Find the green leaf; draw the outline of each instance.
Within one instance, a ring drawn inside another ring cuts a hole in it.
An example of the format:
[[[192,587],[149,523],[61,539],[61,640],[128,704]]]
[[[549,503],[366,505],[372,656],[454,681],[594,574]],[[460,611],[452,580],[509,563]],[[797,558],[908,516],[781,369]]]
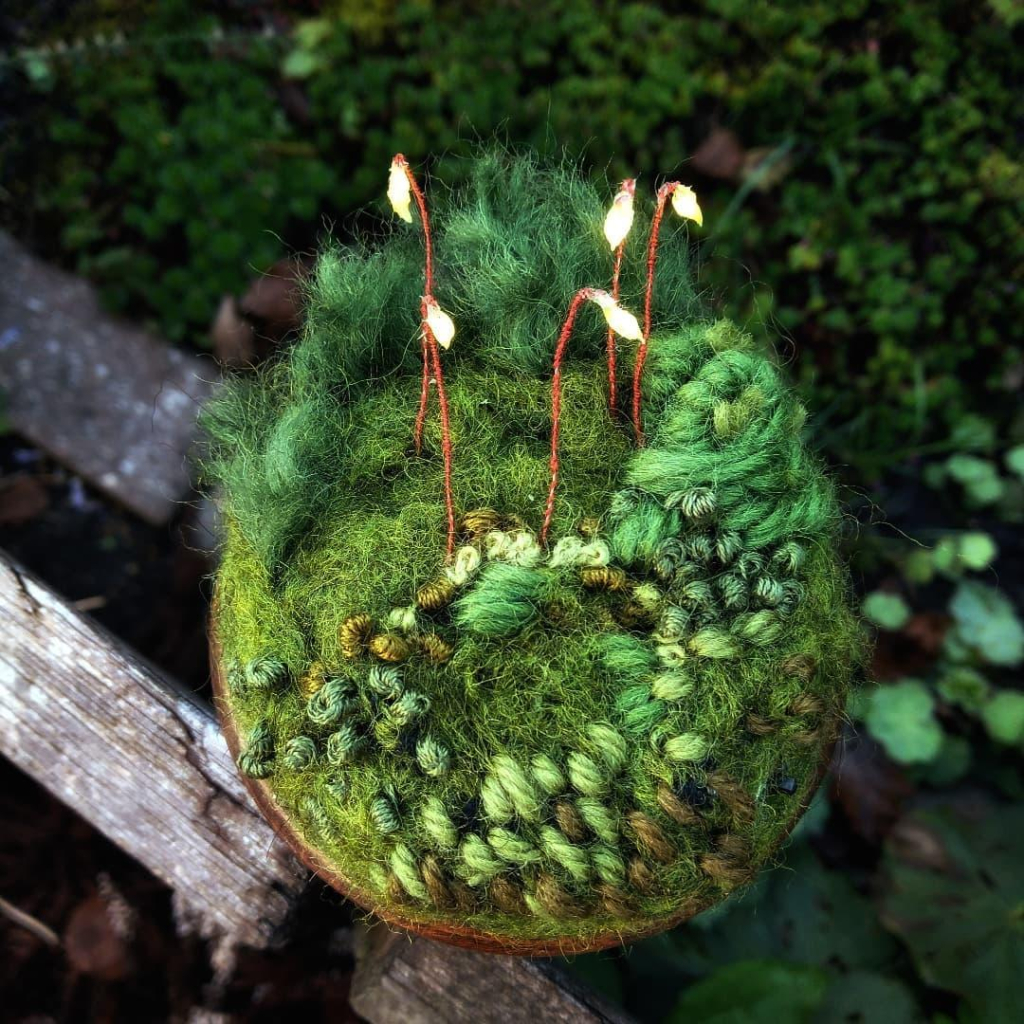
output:
[[[666,1024],[765,1024],[801,1024],[812,1020],[828,989],[828,975],[823,969],[770,960],[749,960],[726,966],[685,991],[673,1011],[666,1019]]]
[[[888,630],[897,630],[903,627],[911,616],[911,611],[900,595],[875,590],[864,599],[861,610],[865,617],[881,628]]]
[[[959,553],[963,562],[969,569],[982,570],[988,567],[995,558],[998,552],[997,546],[990,535],[980,532],[970,532],[962,535],[959,539]]]
[[[903,575],[909,583],[925,584],[931,581],[934,576],[935,568],[932,552],[924,549],[914,549],[906,558],[903,565]]]
[[[906,764],[929,762],[937,756],[942,745],[943,733],[933,714],[934,702],[932,695],[922,682],[910,678],[897,683],[880,687],[872,693],[865,719],[865,723],[871,735],[881,743],[893,760]]]
[[[969,811],[949,808],[908,816],[904,824],[922,837],[910,846],[893,843],[887,851],[887,882],[882,895],[882,921],[906,943],[921,979],[927,984],[957,993],[966,999],[960,1018],[994,1023],[1019,1020],[1021,979],[1024,975],[1024,860],[1024,806],[993,806],[985,813],[976,801]],[[913,855],[923,849],[929,850],[927,864],[915,863]],[[901,850],[909,857],[906,863],[899,858]]]
[[[1008,451],[1005,455],[1004,459],[1008,469],[1022,479],[1024,479],[1024,445],[1018,445]]]
[[[1010,690],[1002,690],[994,695],[981,711],[981,718],[991,738],[997,742],[1008,745],[1016,744],[1024,738],[1024,693]]]
[[[967,454],[957,453],[950,457],[946,463],[946,470],[952,478],[963,485],[967,485],[980,480],[986,480],[996,475],[995,467],[990,461]]]
[[[990,685],[987,679],[979,672],[966,666],[953,666],[942,675],[937,684],[937,691],[944,700],[973,713],[978,713],[989,698]]]
[[[736,961],[769,958],[824,967],[838,965],[844,969],[882,969],[891,963],[896,953],[895,943],[880,926],[873,906],[843,874],[826,869],[812,849],[802,844],[786,848],[784,867],[762,874],[756,885],[671,933],[678,960],[674,970],[691,974],[708,972]],[[643,943],[634,950],[634,958],[639,960],[647,943]]]
[[[992,421],[978,415],[968,413],[962,416],[952,429],[950,436],[950,443],[951,447],[962,451],[967,450],[985,450],[990,449],[996,444],[996,428]]]
[[[936,570],[948,576],[957,577],[961,574],[960,557],[955,537],[943,537],[937,543],[932,553],[934,566]]]
[[[967,454],[957,453],[949,458],[946,463],[946,468],[950,476],[963,486],[972,500],[979,505],[991,504],[999,499],[1003,492],[1003,484],[997,473],[995,465],[991,461]]]
[[[899,980],[870,971],[853,971],[833,982],[814,1018],[815,1024],[838,1024],[842,1022],[854,1022],[894,1024],[916,1024],[924,1019],[910,990]]]
[[[964,486],[969,497],[976,505],[987,505],[994,504],[1003,496],[1005,489],[1003,482],[999,477],[993,474],[992,476],[972,481]]]
[[[956,640],[977,656],[990,664],[1013,667],[1024,661],[1024,629],[1008,599],[994,588],[972,581],[965,581],[959,585],[950,603],[950,611],[956,621]]]
[[[919,768],[916,774],[921,780],[933,786],[946,787],[964,777],[970,767],[972,758],[972,750],[970,742],[963,737],[945,734],[942,746],[936,758],[930,763]]]
[[[282,62],[281,69],[282,74],[285,78],[298,79],[309,78],[326,66],[327,62],[323,56],[305,49],[295,49],[288,54]]]

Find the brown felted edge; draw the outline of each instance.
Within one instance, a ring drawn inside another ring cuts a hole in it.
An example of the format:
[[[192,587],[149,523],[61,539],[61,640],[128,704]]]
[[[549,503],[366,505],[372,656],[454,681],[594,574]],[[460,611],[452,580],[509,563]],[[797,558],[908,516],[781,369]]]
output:
[[[524,940],[483,931],[457,922],[443,924],[418,922],[404,917],[393,909],[382,905],[355,886],[339,872],[337,867],[301,837],[276,799],[268,782],[251,778],[238,773],[257,806],[276,834],[287,844],[302,863],[325,883],[366,911],[398,929],[459,947],[482,952],[535,957],[565,956],[623,946],[674,927],[714,904],[717,900],[689,901],[670,914],[651,920],[637,928],[609,931],[581,938]],[[220,647],[216,633],[216,606],[214,602],[208,629],[211,675],[215,708],[232,757],[236,762],[240,752],[240,738],[231,710],[220,660]],[[824,754],[819,770],[801,795],[799,803],[771,852],[777,851],[806,810],[828,769],[838,733],[838,722],[835,734],[823,747]]]

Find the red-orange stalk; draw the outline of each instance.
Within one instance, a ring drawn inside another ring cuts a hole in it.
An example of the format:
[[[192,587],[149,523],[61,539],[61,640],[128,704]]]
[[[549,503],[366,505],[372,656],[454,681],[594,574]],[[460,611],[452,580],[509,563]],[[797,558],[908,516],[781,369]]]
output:
[[[608,400],[610,414],[614,417],[617,411],[616,345],[615,333],[610,326],[607,332],[606,346],[607,350],[607,364],[609,396]],[[620,294],[620,276],[625,246],[625,238],[615,250],[611,292],[612,298],[618,301]]]
[[[424,273],[424,293],[421,303],[421,350],[423,365],[422,371],[420,401],[414,428],[414,445],[417,453],[421,452],[423,432],[428,405],[431,371],[437,388],[441,417],[442,449],[444,464],[444,488],[447,523],[447,557],[453,556],[455,542],[455,521],[452,485],[452,468],[453,448],[450,431],[449,410],[437,340],[427,323],[427,301],[433,298],[433,248],[429,216],[424,195],[404,156],[398,153],[394,159],[402,168],[408,181],[421,218],[425,250]]]
[[[647,274],[644,309],[643,338],[639,345],[634,366],[632,407],[635,434],[637,445],[641,447],[645,444],[645,439],[642,421],[642,378],[652,323],[652,300],[661,222],[665,211],[666,204],[679,183],[670,182],[663,185],[658,191],[656,199],[656,206],[652,222],[647,255]]]
[[[551,452],[549,461],[550,477],[549,489],[540,539],[542,545],[546,545],[550,525],[553,517],[559,476],[559,450],[561,399],[561,366],[579,308],[582,303],[593,297],[594,288],[582,288],[574,295],[556,345],[553,362],[552,395],[551,403],[552,416]]]

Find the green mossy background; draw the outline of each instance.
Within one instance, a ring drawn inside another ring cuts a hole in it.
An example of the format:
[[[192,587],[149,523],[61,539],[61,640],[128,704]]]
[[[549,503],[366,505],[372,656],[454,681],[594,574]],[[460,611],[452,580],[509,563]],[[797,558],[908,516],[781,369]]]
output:
[[[44,255],[92,277],[110,303],[187,346],[203,347],[217,301],[292,249],[312,250],[328,219],[341,238],[368,221],[354,210],[380,201],[387,161],[396,148],[452,183],[468,147],[496,132],[541,150],[583,152],[598,177],[681,175],[697,187],[707,215],[697,260],[699,286],[713,308],[754,333],[775,337],[809,407],[813,437],[842,483],[842,498],[860,525],[846,540],[878,639],[872,670],[882,686],[850,709],[858,734],[847,739],[845,765],[794,840],[784,868],[723,913],[634,948],[628,956],[579,958],[574,966],[646,1019],[714,1020],[738,1006],[751,1020],[1011,1021],[1019,984],[1021,871],[1024,854],[1008,808],[1024,799],[1022,742],[1024,431],[1020,407],[1022,175],[1018,133],[1021,9],[1012,0],[700,2],[672,12],[652,3],[491,4],[485,9],[399,0],[297,4],[93,0],[67,5],[10,3],[0,24],[8,39],[0,61],[0,219]],[[740,149],[710,162],[690,159],[717,128],[732,130]],[[912,912],[920,904],[958,908],[937,921]],[[938,856],[922,863],[915,838]]]

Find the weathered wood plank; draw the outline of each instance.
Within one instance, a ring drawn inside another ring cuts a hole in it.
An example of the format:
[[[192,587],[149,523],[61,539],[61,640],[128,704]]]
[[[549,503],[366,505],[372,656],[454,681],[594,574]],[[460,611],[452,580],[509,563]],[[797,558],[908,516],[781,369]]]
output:
[[[285,917],[308,877],[256,810],[239,779],[211,711],[160,676],[0,553],[0,751],[174,889],[177,906],[200,934],[230,943],[264,946]]]
[[[633,1019],[607,1005],[598,995],[558,975],[547,963],[446,947],[426,939],[409,937],[377,924],[358,933],[358,963],[350,996],[354,1010],[373,1024],[447,1024],[454,1021],[471,1021],[477,1024],[627,1024]]]
[[[15,430],[148,521],[158,524],[168,521],[190,486],[186,453],[195,436],[196,411],[218,374],[214,362],[183,353],[103,311],[90,284],[36,259],[11,237],[0,231],[0,364],[0,392],[4,393],[5,415]]]

